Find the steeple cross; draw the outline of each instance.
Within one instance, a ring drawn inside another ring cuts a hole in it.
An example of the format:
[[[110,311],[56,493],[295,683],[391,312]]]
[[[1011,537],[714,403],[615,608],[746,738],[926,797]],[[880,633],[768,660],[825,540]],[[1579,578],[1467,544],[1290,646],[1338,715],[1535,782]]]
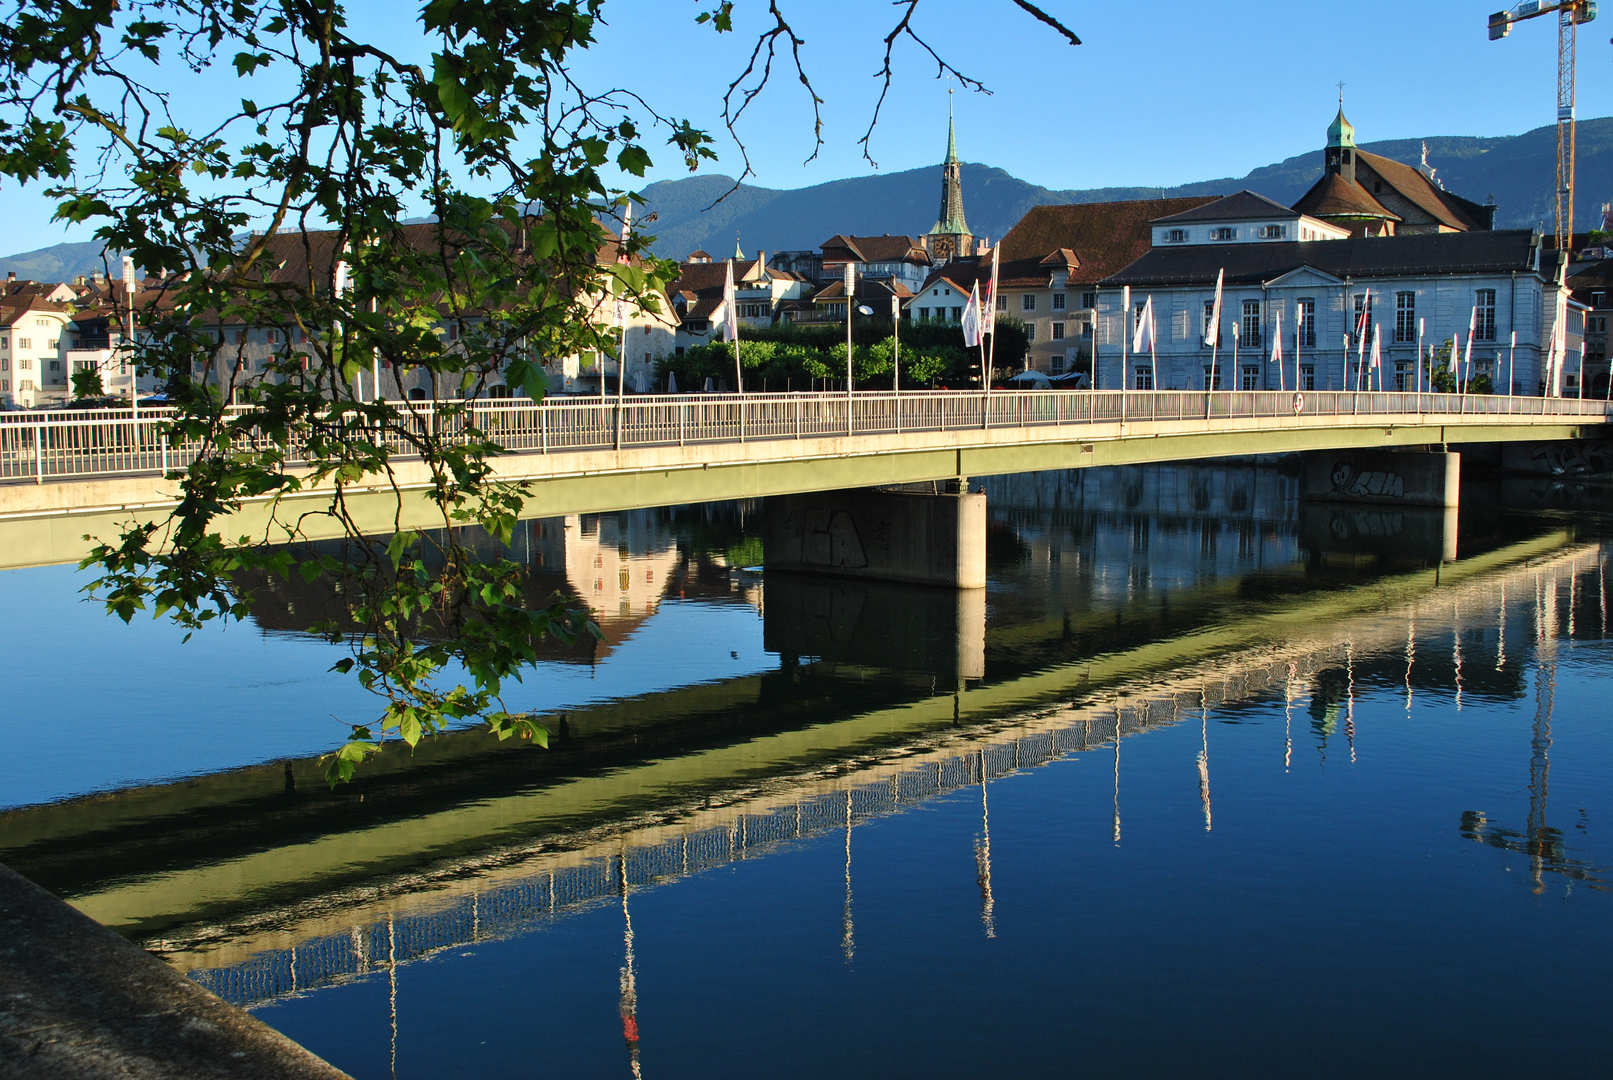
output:
[[[1339,92],[1339,104],[1342,108],[1342,102],[1343,94],[1346,83],[1342,80],[1337,83],[1337,87]]]

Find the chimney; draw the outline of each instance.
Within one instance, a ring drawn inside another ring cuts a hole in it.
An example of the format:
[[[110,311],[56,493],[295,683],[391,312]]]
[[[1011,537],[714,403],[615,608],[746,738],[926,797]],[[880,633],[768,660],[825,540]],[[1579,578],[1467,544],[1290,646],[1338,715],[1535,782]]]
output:
[[[7,282],[11,283],[15,282],[16,278],[16,271],[7,271]]]

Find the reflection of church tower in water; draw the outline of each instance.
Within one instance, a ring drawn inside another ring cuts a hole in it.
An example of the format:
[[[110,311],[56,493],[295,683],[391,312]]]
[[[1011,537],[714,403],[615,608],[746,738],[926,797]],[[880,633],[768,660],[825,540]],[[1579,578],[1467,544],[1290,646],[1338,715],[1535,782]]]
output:
[[[933,262],[939,266],[956,258],[975,254],[975,239],[964,217],[961,178],[961,166],[956,149],[955,126],[952,114],[949,89],[949,116],[947,152],[943,165],[942,192],[938,219],[925,238]]]

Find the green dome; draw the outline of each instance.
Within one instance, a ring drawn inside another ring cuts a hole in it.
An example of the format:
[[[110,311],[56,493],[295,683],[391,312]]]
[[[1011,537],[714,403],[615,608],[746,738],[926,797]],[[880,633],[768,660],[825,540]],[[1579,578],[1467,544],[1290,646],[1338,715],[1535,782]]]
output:
[[[1341,106],[1335,119],[1329,126],[1327,130],[1328,140],[1326,145],[1330,148],[1355,148],[1354,128],[1345,117]]]

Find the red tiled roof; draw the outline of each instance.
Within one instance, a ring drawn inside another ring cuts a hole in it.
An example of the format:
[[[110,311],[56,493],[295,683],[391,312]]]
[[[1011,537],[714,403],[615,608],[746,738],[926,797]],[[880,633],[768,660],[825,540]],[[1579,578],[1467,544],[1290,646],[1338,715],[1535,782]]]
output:
[[[820,245],[825,262],[857,261],[866,263],[908,261],[929,263],[929,253],[916,238],[904,235],[888,235],[867,237],[838,234]]]
[[[1364,217],[1401,221],[1400,217],[1382,205],[1358,183],[1349,182],[1337,173],[1327,173],[1292,207],[1296,212],[1318,218],[1339,217]]]
[[[1371,167],[1398,193],[1427,213],[1441,224],[1453,229],[1464,231],[1476,229],[1478,224],[1455,205],[1450,198],[1418,169],[1391,159],[1363,151],[1357,151],[1357,161]]]
[[[999,281],[1003,287],[1046,287],[1052,268],[1044,264],[1049,254],[1068,248],[1077,261],[1069,276],[1070,284],[1092,284],[1120,270],[1150,250],[1152,237],[1150,223],[1158,218],[1181,213],[1216,201],[1212,196],[1033,207],[1001,240]],[[984,261],[989,275],[989,257]]]

